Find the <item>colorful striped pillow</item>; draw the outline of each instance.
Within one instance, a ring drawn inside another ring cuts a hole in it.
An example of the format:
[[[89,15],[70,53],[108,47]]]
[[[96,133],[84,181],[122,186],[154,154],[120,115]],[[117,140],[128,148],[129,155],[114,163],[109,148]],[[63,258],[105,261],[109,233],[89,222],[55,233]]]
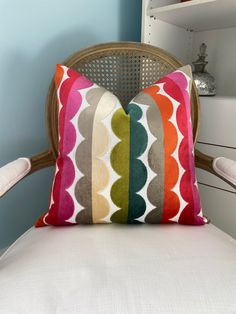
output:
[[[190,66],[186,66],[162,78],[156,83],[142,91],[123,109],[117,97],[105,89],[98,86],[77,72],[62,65],[57,65],[55,77],[59,110],[59,152],[56,164],[49,211],[36,222],[36,226],[105,223],[113,222],[122,223],[175,223],[201,225],[205,223],[202,213],[194,166],[192,129],[190,111],[190,93],[192,81]]]

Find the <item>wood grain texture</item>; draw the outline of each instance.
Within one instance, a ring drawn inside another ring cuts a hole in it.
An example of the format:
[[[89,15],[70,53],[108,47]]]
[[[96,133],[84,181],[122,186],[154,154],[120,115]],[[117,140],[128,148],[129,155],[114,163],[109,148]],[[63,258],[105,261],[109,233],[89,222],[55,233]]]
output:
[[[34,156],[30,158],[31,164],[31,170],[28,175],[36,171],[47,167],[52,166],[55,164],[56,159],[54,155],[52,150],[48,150],[46,151],[41,153]]]

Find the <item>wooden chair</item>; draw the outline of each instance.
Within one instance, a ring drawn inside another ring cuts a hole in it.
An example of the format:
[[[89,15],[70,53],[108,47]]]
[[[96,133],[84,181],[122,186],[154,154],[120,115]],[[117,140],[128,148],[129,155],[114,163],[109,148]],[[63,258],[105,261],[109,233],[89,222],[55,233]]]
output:
[[[128,42],[111,43],[101,44],[84,49],[77,52],[65,60],[64,64],[77,70],[84,74],[94,82],[104,87],[115,94],[121,101],[124,106],[136,95],[138,91],[154,82],[162,76],[184,65],[170,54],[159,48],[147,44]],[[29,157],[30,167],[30,171],[26,174],[28,175],[38,170],[54,165],[57,155],[57,142],[58,138],[57,129],[57,114],[56,93],[53,79],[50,85],[46,104],[47,110],[47,118],[48,134],[51,145],[48,150],[30,158]],[[196,162],[196,166],[212,173],[216,175],[235,187],[236,181],[227,173],[225,174],[214,166],[214,158],[206,155],[195,149]],[[194,142],[196,144],[200,121],[200,103],[195,85],[192,91],[192,118]],[[19,180],[12,180],[14,184],[10,184],[7,189],[0,191],[1,196],[16,183],[24,177],[19,175]],[[232,162],[224,158],[224,162],[232,168]],[[6,187],[7,182],[3,183]],[[6,170],[9,171],[9,166]]]
[[[124,107],[138,91],[154,82],[162,76],[182,66],[181,62],[163,50],[146,44],[129,42],[116,42],[96,45],[79,51],[68,58],[64,63],[67,66],[79,71],[96,83],[104,87],[115,94],[121,101]],[[48,132],[50,143],[50,147],[44,152],[30,158],[21,158],[8,164],[0,169],[0,197],[4,194],[25,176],[30,174],[45,167],[54,166],[58,151],[57,145],[58,139],[56,92],[53,79],[49,88],[46,104]],[[35,249],[31,241],[54,241],[49,237],[58,237],[55,241],[67,241],[69,231],[76,238],[79,231],[78,244],[82,246],[81,251],[88,253],[83,245],[88,236],[91,242],[91,233],[95,232],[96,228],[100,228],[100,232],[104,236],[100,242],[98,233],[95,237],[99,243],[106,243],[105,251],[111,248],[107,242],[110,238],[114,241],[121,241],[122,245],[126,245],[124,239],[121,234],[118,234],[118,227],[108,227],[109,232],[108,236],[103,226],[99,226],[88,229],[90,227],[80,228],[74,227],[63,230],[54,228],[53,231],[48,231],[51,227],[39,229],[31,229],[30,233],[21,240],[3,256],[0,266],[9,262],[9,257],[16,248],[20,248],[21,255],[23,259],[32,254],[39,257],[40,260],[42,254],[44,258],[40,263],[46,266],[48,262],[38,243]],[[198,242],[199,238],[206,243],[204,247],[206,253],[202,253],[202,247],[193,242],[189,245],[197,245],[197,248],[202,254],[201,258],[210,258],[211,262],[216,257],[213,253],[211,260],[211,252],[208,252],[215,246],[217,246],[218,258],[221,259],[223,255],[220,255],[223,249],[224,255],[222,268],[231,269],[229,262],[224,259],[228,256],[233,256],[231,254],[235,248],[235,241],[229,245],[227,236],[217,229],[208,225],[207,229],[190,227],[188,233],[187,240],[194,241]],[[212,173],[220,177],[233,186],[236,186],[236,163],[228,159],[222,157],[214,158],[195,150],[196,166]],[[167,248],[177,241],[185,241],[186,235],[180,234],[183,227],[175,226],[166,227],[169,232],[162,234],[162,228],[156,228],[152,226],[144,227],[144,237],[148,242],[155,232],[156,237],[163,240]],[[196,144],[200,121],[200,110],[198,94],[195,86],[193,86],[191,98],[192,109],[191,107],[194,142]],[[230,293],[225,287],[224,298],[225,302],[230,302],[228,298],[234,298],[236,300],[235,290],[236,292],[235,280],[231,286],[232,290]],[[130,239],[134,237],[134,233],[137,227],[129,229],[125,227],[128,238],[127,242],[131,245],[136,246],[129,243]],[[213,283],[204,283],[205,287],[213,290],[218,289],[215,285],[214,277],[209,275]],[[144,312],[131,312],[134,313],[158,313],[157,307],[150,305],[150,311]],[[64,254],[70,254],[69,248],[66,253],[62,250],[58,263],[66,262],[63,259]],[[122,266],[126,258],[129,266],[130,260],[126,257],[117,255],[120,260]],[[27,245],[22,244],[22,241],[28,241],[33,252],[31,254],[27,249]],[[44,252],[54,251],[54,247],[49,248],[45,248],[48,244],[44,242]],[[209,228],[214,233],[214,237],[207,238],[207,231]],[[60,272],[64,274],[64,264],[60,265]],[[236,279],[235,266],[234,262],[234,272],[232,269],[232,276]],[[50,280],[59,280],[56,274],[52,279],[49,274]],[[176,298],[172,293],[170,296],[174,303]],[[186,313],[181,310],[181,305],[178,305],[179,313]],[[188,289],[187,282],[181,293]],[[199,312],[205,312],[203,308],[199,305]],[[92,303],[91,313],[96,313]],[[226,250],[223,243],[227,243],[229,250]],[[211,272],[211,266],[209,263],[207,271]],[[158,268],[158,258],[152,257],[157,263]],[[219,298],[220,290],[216,294],[216,298]],[[17,278],[17,274],[21,271],[19,270],[14,273]],[[194,294],[197,288],[192,286]],[[193,259],[193,267],[197,267]],[[7,290],[3,297],[7,298]],[[111,309],[105,313],[113,313]],[[46,233],[46,238],[42,238],[44,233]],[[173,242],[173,243],[168,242],[168,237]],[[171,285],[175,284],[176,280],[169,284]],[[219,263],[218,270],[222,270]],[[64,245],[68,246],[69,240]],[[143,259],[138,254],[138,259]],[[200,274],[201,280],[205,280]],[[176,286],[176,294],[179,288]],[[80,268],[81,263],[77,261]],[[48,233],[53,232],[53,236]],[[172,248],[172,253],[176,250]],[[48,253],[50,257],[53,253]],[[199,265],[203,265],[201,260]],[[170,293],[174,290],[170,288]],[[128,311],[122,313],[132,313]],[[153,277],[148,279],[152,281]],[[10,289],[10,283],[7,288]],[[64,312],[59,310],[60,314]],[[143,234],[139,234],[141,238]],[[186,243],[186,247],[190,246]],[[20,296],[24,299],[24,295]],[[31,240],[37,238],[38,240]]]

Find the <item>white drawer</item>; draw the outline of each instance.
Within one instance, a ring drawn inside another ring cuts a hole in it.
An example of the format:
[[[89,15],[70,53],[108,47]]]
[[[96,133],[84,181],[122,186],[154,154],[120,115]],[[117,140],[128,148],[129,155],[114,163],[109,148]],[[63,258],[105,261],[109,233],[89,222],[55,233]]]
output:
[[[209,187],[199,184],[201,198],[203,210],[203,214],[207,216],[211,221],[214,224],[221,229],[229,234],[236,239],[236,194],[219,190],[214,188]]]
[[[236,149],[231,149],[212,145],[202,144],[197,143],[195,147],[201,151],[201,152],[211,156],[214,157],[218,157],[222,156],[236,161]],[[198,181],[207,184],[214,186],[231,191],[235,192],[236,194],[236,189],[235,189],[231,186],[219,178],[212,174],[204,170],[197,168],[196,167],[196,172]]]
[[[200,130],[198,140],[201,142],[207,143],[218,144],[232,147],[236,147],[236,98],[224,97],[220,97],[215,96],[211,97],[200,97],[201,109],[201,119]]]

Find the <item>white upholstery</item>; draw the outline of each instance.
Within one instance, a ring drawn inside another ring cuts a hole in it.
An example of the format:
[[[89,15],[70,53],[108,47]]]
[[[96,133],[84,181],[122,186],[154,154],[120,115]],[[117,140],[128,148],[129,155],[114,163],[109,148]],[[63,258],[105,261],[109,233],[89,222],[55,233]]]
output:
[[[213,169],[221,176],[236,186],[236,162],[230,159],[223,157],[217,157],[219,158],[215,158],[213,162]]]
[[[31,168],[31,164],[29,159],[27,158],[20,158],[0,168],[0,197],[2,196],[19,181],[25,176],[28,174]]]
[[[236,241],[212,225],[198,227],[171,225],[152,226],[148,225],[134,226],[112,225],[95,225],[97,226],[47,227],[38,229],[32,228],[18,240],[3,256],[0,260],[0,313],[49,314],[55,313],[60,314],[160,314],[217,314],[236,313]]]

